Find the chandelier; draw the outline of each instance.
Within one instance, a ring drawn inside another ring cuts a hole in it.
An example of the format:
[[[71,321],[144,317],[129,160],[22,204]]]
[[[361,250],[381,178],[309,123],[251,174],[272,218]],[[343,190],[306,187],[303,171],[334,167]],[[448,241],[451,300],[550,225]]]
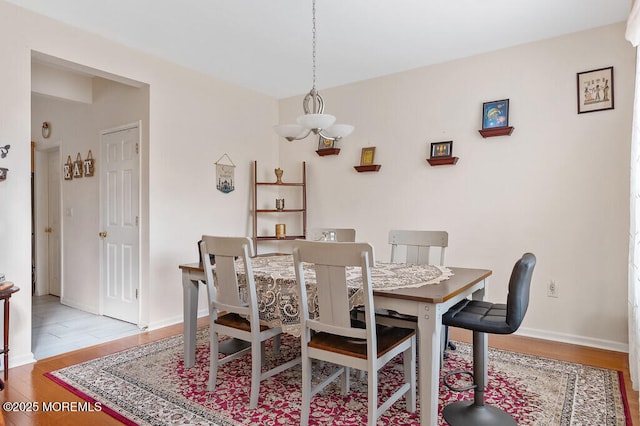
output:
[[[353,131],[354,127],[346,124],[334,124],[336,117],[329,114],[324,114],[324,101],[322,97],[318,92],[316,88],[316,10],[315,6],[317,0],[312,0],[312,51],[313,63],[312,70],[313,82],[311,91],[303,98],[303,106],[304,114],[297,118],[297,124],[284,124],[274,126],[274,130],[279,136],[283,137],[289,141],[300,140],[305,138],[312,133],[319,135],[328,140],[336,141],[348,135]]]

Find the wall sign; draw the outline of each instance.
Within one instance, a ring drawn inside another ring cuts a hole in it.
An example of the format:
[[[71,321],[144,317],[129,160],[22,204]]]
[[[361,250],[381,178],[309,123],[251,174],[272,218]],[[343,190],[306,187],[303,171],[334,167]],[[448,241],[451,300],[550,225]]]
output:
[[[72,162],[71,156],[68,156],[66,161],[63,165],[63,176],[65,180],[71,180],[75,178],[90,177],[94,176],[95,168],[95,161],[92,155],[92,151],[89,149],[86,159],[83,160],[79,151],[76,156],[76,160]]]
[[[235,164],[231,160],[229,156],[226,153],[215,162],[216,166],[216,181],[217,183],[216,188],[223,193],[227,193],[232,192],[235,188],[234,179]],[[225,156],[230,164],[222,163],[221,161]]]
[[[94,160],[92,156],[92,152],[93,151],[89,150],[86,158],[83,162],[83,172],[85,177],[92,177],[94,174]]]
[[[70,156],[69,155],[66,162],[63,166],[63,175],[65,180],[72,180],[73,178],[72,171],[73,167],[73,163]]]
[[[80,153],[77,153],[76,159],[77,160],[73,162],[72,171],[73,169],[73,178],[82,178],[83,176],[83,166],[82,159]]]

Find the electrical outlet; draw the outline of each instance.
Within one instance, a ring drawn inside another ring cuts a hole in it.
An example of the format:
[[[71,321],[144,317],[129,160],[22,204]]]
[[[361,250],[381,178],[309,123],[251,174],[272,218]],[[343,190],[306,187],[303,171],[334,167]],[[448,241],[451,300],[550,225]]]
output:
[[[548,284],[547,291],[547,293],[548,297],[552,297],[557,298],[558,296],[558,287],[557,283],[553,280],[550,280]]]

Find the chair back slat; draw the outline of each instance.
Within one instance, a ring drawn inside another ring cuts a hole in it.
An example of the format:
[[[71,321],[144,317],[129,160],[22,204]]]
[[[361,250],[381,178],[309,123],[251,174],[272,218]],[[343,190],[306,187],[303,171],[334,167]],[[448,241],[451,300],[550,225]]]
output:
[[[445,231],[422,231],[400,230],[390,230],[388,241],[391,246],[391,257],[390,261],[394,263],[427,264],[431,264],[431,260],[432,248],[439,248],[440,253],[438,265],[444,265],[445,261],[445,250],[448,245],[448,233]],[[402,255],[404,250],[404,258]]]
[[[330,318],[332,325],[339,327],[350,327],[349,300],[348,289],[346,285],[346,270],[343,266],[338,267],[323,265],[316,265],[315,269],[317,286],[321,286],[323,291],[318,291],[318,309],[320,318]]]
[[[316,279],[316,289],[318,300],[318,317],[313,320],[308,320],[308,311],[306,305],[306,294],[301,294],[303,309],[303,314],[301,318],[304,328],[309,327],[315,330],[353,337],[365,338],[372,328],[369,324],[374,324],[372,307],[373,299],[370,283],[370,266],[374,258],[373,246],[365,243],[316,242],[299,240],[294,242],[293,248],[294,262],[296,266],[296,275],[301,289],[306,288],[306,283],[302,266],[302,262],[311,263],[315,269]],[[359,267],[362,274],[365,307],[368,317],[366,330],[352,327],[349,305],[349,289],[347,283],[347,276],[346,267]]]
[[[217,298],[211,302],[234,306],[243,306],[246,304],[241,301],[234,256],[222,256],[216,254],[215,276],[214,280],[217,285]]]
[[[256,290],[250,257],[253,253],[251,239],[246,237],[220,237],[203,235],[201,244],[201,251],[205,273],[205,278],[210,302],[216,309],[257,316],[256,295]],[[245,271],[246,289],[246,295],[241,293],[237,274],[236,257],[243,263]],[[215,255],[215,274],[210,259],[210,254]]]
[[[430,247],[417,246],[407,245],[406,250],[405,263],[412,264],[430,264]]]

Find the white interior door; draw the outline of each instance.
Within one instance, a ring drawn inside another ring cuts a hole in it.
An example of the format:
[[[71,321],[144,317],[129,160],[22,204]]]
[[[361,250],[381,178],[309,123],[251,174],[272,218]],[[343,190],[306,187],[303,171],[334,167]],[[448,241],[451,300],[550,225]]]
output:
[[[101,265],[102,281],[101,290],[103,314],[112,317],[137,324],[139,320],[139,303],[138,299],[139,281],[139,159],[140,134],[139,124],[128,126],[103,132],[101,136],[101,156],[95,166],[100,169],[101,189],[102,253]]]
[[[60,279],[61,263],[61,245],[60,194],[60,184],[61,180],[60,167],[60,157],[59,150],[55,150],[47,153],[48,171],[47,189],[48,197],[48,223],[45,232],[47,236],[47,248],[48,252],[47,261],[47,274],[49,294],[61,297],[61,283]]]

